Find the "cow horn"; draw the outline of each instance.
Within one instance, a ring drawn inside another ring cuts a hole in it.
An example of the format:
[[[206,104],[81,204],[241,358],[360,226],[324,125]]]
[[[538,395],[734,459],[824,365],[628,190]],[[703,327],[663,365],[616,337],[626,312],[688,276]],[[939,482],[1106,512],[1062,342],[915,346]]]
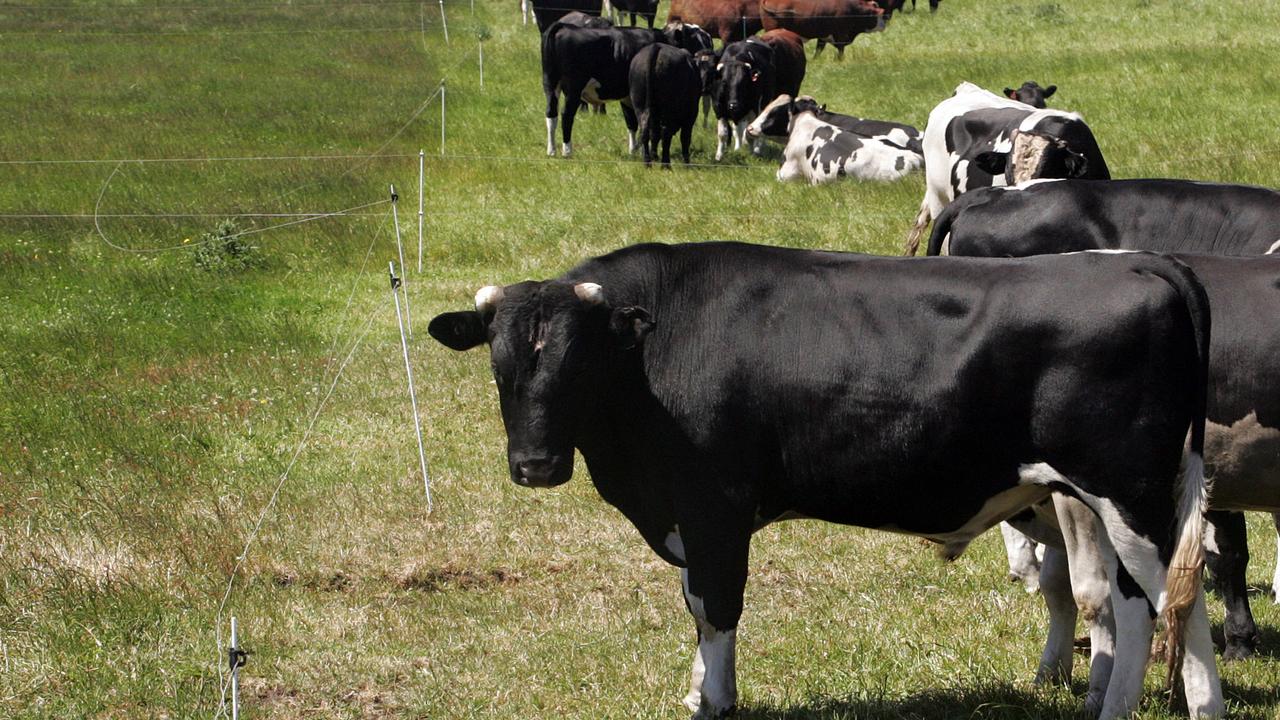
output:
[[[590,305],[598,305],[603,304],[604,300],[603,288],[599,284],[588,282],[584,282],[574,286],[575,295],[582,301]]]
[[[503,298],[504,292],[503,287],[491,285],[482,288],[475,294],[475,303],[476,309],[481,315],[485,315],[495,311]]]

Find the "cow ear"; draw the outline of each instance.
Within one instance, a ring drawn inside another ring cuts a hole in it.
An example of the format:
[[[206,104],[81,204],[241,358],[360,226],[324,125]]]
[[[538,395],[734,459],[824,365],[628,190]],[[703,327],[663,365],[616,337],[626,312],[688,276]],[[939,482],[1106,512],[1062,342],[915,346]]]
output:
[[[1053,95],[1056,91],[1056,85],[1051,85],[1044,90],[1044,97],[1049,97]]]
[[[454,350],[465,351],[482,344],[487,340],[487,324],[478,311],[460,311],[444,313],[433,318],[428,327],[428,333],[440,343]]]
[[[1008,153],[992,152],[983,152],[976,156],[972,164],[990,175],[995,176],[1005,175],[1008,158]]]
[[[1084,155],[1076,153],[1071,153],[1066,156],[1064,163],[1067,171],[1067,176],[1071,178],[1078,178],[1084,176],[1088,170],[1088,160]]]
[[[1013,89],[1006,87],[1004,89],[1004,93],[1008,98],[1017,100],[1016,92]]]
[[[628,350],[639,346],[645,337],[653,328],[655,324],[650,318],[649,313],[642,308],[633,306],[615,308],[610,315],[610,330],[617,342],[620,349]]]

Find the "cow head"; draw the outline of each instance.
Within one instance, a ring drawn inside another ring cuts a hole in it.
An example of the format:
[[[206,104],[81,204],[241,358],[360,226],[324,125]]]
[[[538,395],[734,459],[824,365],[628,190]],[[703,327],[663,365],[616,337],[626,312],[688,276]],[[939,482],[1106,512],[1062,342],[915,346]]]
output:
[[[756,112],[765,92],[763,85],[764,78],[760,69],[748,61],[733,59],[722,59],[717,66],[717,103],[729,119],[738,121]]]
[[[663,28],[662,33],[667,43],[686,50],[695,55],[703,51],[710,51],[712,47],[712,40],[710,34],[697,25],[678,21],[674,21],[669,23]]]
[[[508,463],[511,480],[525,487],[553,487],[568,481],[572,475],[575,433],[590,419],[598,399],[609,396],[604,383],[612,357],[635,350],[653,326],[646,311],[637,307],[611,307],[600,284],[531,281],[505,287],[487,286],[476,293],[476,310],[444,313],[434,318],[427,329],[432,337],[453,350],[467,350],[487,342],[508,441]]]
[[[1042,109],[1046,107],[1046,99],[1056,93],[1056,85],[1051,85],[1046,88],[1042,88],[1035,81],[1026,81],[1019,89],[1004,88],[1004,94],[1010,99],[1021,102],[1036,108]]]
[[[1048,133],[1020,131],[1014,132],[1012,149],[1008,152],[985,152],[975,156],[974,165],[993,176],[1004,176],[1007,184],[1012,185],[1038,178],[1080,178],[1091,174],[1088,159],[1083,153],[1077,151],[1063,138]]]
[[[713,50],[708,49],[695,53],[694,60],[699,73],[701,85],[701,91],[703,95],[710,95],[714,93],[718,76],[717,70],[718,62],[718,54]]]
[[[786,143],[789,137],[791,119],[794,113],[794,106],[800,99],[793,99],[791,95],[783,94],[777,97],[760,112],[747,128],[746,132],[749,137],[754,138],[765,137],[775,142]]]

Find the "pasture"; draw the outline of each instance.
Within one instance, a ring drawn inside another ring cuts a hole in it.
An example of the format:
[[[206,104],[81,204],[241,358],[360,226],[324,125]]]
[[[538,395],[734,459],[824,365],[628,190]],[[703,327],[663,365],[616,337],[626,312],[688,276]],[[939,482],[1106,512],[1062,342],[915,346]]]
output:
[[[468,308],[478,286],[554,276],[583,258],[636,242],[718,239],[896,254],[922,197],[922,175],[893,184],[779,185],[775,161],[736,153],[713,166],[714,129],[695,130],[693,167],[649,171],[627,154],[621,114],[578,115],[572,159],[546,159],[536,29],[522,26],[515,0],[445,1],[451,43],[444,43],[438,3],[408,2],[68,2],[0,6],[0,493],[0,715],[17,718],[214,717],[221,692],[215,623],[229,576],[237,574],[223,616],[237,614],[249,658],[241,688],[245,718],[679,718],[695,640],[675,570],[660,562],[580,473],[566,487],[537,493],[510,483],[495,392],[484,355],[451,353],[426,337],[426,320],[440,311]],[[896,15],[886,33],[860,37],[838,63],[831,52],[810,62],[803,90],[838,111],[917,124],[963,79],[996,90],[1032,79],[1059,87],[1049,105],[1083,113],[1117,177],[1177,177],[1280,186],[1279,6],[1260,0],[945,0],[939,12]],[[1046,620],[1042,602],[1006,581],[1000,537],[990,532],[950,565],[914,538],[794,521],[757,534],[738,651],[742,718],[1078,718],[1087,670],[1079,658],[1071,690],[1032,687]],[[1250,516],[1252,605],[1263,635],[1259,657],[1222,667],[1231,716],[1263,720],[1280,715],[1280,610],[1265,597],[1277,550],[1269,516]],[[407,272],[415,331],[410,347],[436,504],[428,515],[419,474],[399,339],[385,272],[396,251],[387,186],[396,183],[407,256],[416,257],[417,149],[426,149],[424,272]],[[232,214],[249,250],[218,254],[203,238]],[[1150,671],[1144,718],[1179,717],[1158,696],[1160,672]],[[439,100],[427,101],[443,76],[447,81],[447,142],[441,154]],[[483,91],[476,64],[477,37],[485,36]],[[261,517],[261,528],[236,572],[237,557]],[[349,215],[271,227],[353,207]],[[1219,628],[1222,604],[1211,599],[1210,617]]]

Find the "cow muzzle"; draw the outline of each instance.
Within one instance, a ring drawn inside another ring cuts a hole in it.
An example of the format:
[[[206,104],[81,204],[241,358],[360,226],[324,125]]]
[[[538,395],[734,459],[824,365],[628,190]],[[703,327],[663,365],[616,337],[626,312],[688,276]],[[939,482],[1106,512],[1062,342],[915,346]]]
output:
[[[523,487],[554,487],[565,483],[571,478],[573,470],[572,455],[542,455],[523,454],[512,456],[510,464],[512,481]]]

